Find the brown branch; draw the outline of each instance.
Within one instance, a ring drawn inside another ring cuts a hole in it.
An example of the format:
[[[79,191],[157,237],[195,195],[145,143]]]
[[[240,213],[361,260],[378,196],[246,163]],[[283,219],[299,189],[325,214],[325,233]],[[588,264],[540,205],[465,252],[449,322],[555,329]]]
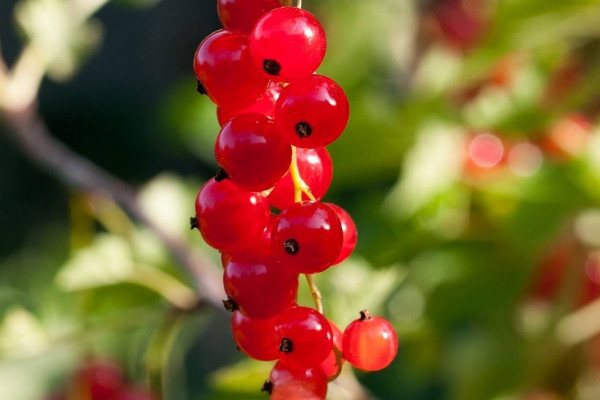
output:
[[[74,152],[51,135],[48,128],[33,105],[20,111],[0,110],[0,114],[6,123],[10,137],[28,158],[44,170],[50,173],[71,188],[103,195],[113,200],[137,221],[150,229],[167,248],[178,263],[195,282],[200,292],[200,301],[222,308],[221,300],[225,297],[218,268],[203,255],[194,250],[181,239],[173,236],[162,229],[140,207],[135,190],[126,183],[113,176],[85,158]]]

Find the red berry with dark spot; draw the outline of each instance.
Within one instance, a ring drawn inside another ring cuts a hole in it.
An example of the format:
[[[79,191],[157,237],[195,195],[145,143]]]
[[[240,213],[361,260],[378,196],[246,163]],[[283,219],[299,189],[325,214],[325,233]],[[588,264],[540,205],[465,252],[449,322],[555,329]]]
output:
[[[351,364],[357,368],[366,371],[375,371],[380,370],[388,366],[396,356],[398,348],[398,339],[395,331],[388,321],[380,317],[371,317],[366,310],[361,312],[361,317],[348,325],[343,334],[342,345],[344,358]]]
[[[269,361],[278,359],[279,355],[279,343],[275,328],[275,323],[277,316],[267,319],[254,319],[246,317],[240,311],[234,311],[231,324],[234,339],[240,350],[253,359],[264,361]]]
[[[227,180],[217,181],[211,178],[201,189],[196,199],[196,214],[200,231],[205,241],[211,246],[219,250],[233,252],[255,247],[261,242],[263,234],[270,221],[270,212],[268,202],[261,194],[242,190]]]
[[[282,267],[277,259],[270,253],[252,252],[234,254],[225,268],[223,280],[226,293],[244,315],[250,318],[261,319],[271,318],[289,308],[295,304],[298,285],[298,276],[289,269]]]
[[[313,75],[304,79],[291,83],[284,88],[277,102],[274,117],[280,132],[288,142],[297,147],[310,148],[325,146],[333,142],[341,135],[347,124],[349,117],[349,105],[346,95],[339,85],[329,78],[321,75]]]
[[[256,100],[265,90],[268,83],[268,79],[255,70],[252,65],[248,47],[249,41],[248,36],[240,32],[225,30],[219,30],[206,37],[199,46],[194,56],[194,70],[197,78],[212,101],[219,106],[235,104],[248,104]]]
[[[263,387],[263,391],[268,391],[271,400],[325,400],[327,393],[327,380],[323,373],[318,368],[300,369],[292,369],[287,367],[280,362],[278,362],[271,372],[268,380]]]
[[[245,114],[232,118],[221,130],[217,138],[215,149],[215,155],[218,163],[225,171],[232,183],[240,188],[250,191],[262,191],[273,187],[289,169],[292,153],[291,146],[282,139],[273,120],[258,114]]]
[[[341,223],[335,212],[325,204],[318,202],[305,202],[295,204],[281,212],[276,220],[272,238],[274,248],[284,265],[289,267],[299,273],[311,274],[323,271],[335,261],[340,253],[343,240],[343,235]]]
[[[291,82],[309,76],[314,73],[323,60],[326,48],[326,39],[324,30],[318,20],[308,12],[299,8],[290,6],[277,8],[263,15],[257,22],[250,35],[250,49],[255,67],[263,71],[265,76],[272,80],[280,82]]]
[[[279,342],[279,356],[281,363],[291,368],[304,369],[316,366],[330,354],[333,340],[331,326],[325,317],[317,311],[311,308],[305,307],[296,307],[287,310],[279,316],[276,322],[276,326]]]

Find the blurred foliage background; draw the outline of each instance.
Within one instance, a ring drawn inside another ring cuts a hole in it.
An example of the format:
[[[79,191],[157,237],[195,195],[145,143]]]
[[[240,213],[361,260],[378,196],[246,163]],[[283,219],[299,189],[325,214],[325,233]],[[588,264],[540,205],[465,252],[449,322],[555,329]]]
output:
[[[346,208],[358,224],[359,242],[353,258],[318,277],[327,315],[343,329],[363,307],[392,320],[402,342],[395,362],[384,371],[356,376],[375,398],[423,400],[596,400],[600,398],[600,109],[600,0],[485,0],[306,0],[304,7],[319,17],[328,35],[328,54],[319,72],[335,79],[346,90],[352,109],[347,132],[331,147],[335,179],[325,199]],[[229,331],[229,316],[212,308],[193,309],[194,285],[152,230],[132,219],[109,197],[70,188],[30,162],[10,139],[8,123],[0,128],[0,400],[41,400],[68,387],[86,360],[107,359],[119,365],[130,382],[161,392],[165,399],[265,399],[259,391],[271,365],[251,362],[237,352]],[[161,229],[179,237],[217,263],[219,258],[187,224],[197,190],[216,170],[213,148],[218,128],[213,104],[196,93],[191,61],[196,47],[207,34],[219,28],[215,2],[155,0],[1,0],[0,5],[0,39],[4,58],[11,67],[26,44],[38,45],[37,62],[45,74],[37,100],[40,113],[55,137],[88,159],[138,188],[141,207]],[[330,384],[331,400],[350,398],[340,385]],[[304,303],[311,304],[305,287]]]

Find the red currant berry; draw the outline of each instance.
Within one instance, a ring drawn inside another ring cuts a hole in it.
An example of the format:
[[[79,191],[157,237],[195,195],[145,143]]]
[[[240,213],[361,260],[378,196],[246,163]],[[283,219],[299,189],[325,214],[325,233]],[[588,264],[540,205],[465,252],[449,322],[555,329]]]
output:
[[[332,333],[330,324],[324,316],[314,309],[306,307],[295,307],[287,310],[279,316],[276,323],[276,327],[279,341],[279,357],[281,362],[288,367],[301,369],[316,366],[328,356],[332,348]]]
[[[338,327],[331,321],[329,321],[332,330],[333,338],[333,346],[331,351],[325,360],[320,363],[319,367],[330,381],[334,379],[338,376],[341,371],[342,366],[345,360],[342,355],[342,333]]]
[[[222,251],[220,255],[221,255],[220,260],[221,258],[221,264],[224,269],[228,263],[231,259],[232,257],[232,253],[230,252],[226,252]]]
[[[354,321],[348,325],[344,332],[342,341],[343,353],[345,359],[355,367],[365,371],[375,371],[380,370],[388,366],[396,356],[398,348],[398,341],[396,333],[390,323],[385,319],[378,317],[371,317],[366,310],[361,312],[361,318]]]
[[[270,254],[264,254],[253,252],[234,254],[225,268],[223,280],[226,293],[244,315],[250,318],[259,319],[271,318],[289,308],[295,304],[298,285],[297,275],[286,268],[282,268],[277,259]]]
[[[112,399],[124,387],[124,376],[120,367],[114,362],[107,360],[92,360],[87,362],[78,369],[74,378],[74,382],[75,392],[84,394],[91,399]]]
[[[262,390],[268,392],[271,400],[325,400],[327,393],[327,379],[318,368],[302,369],[292,369],[288,368],[279,361],[270,373],[269,380],[263,386]]]
[[[261,17],[253,28],[250,38],[250,49],[255,66],[264,72],[272,80],[282,82],[290,82],[310,75],[315,72],[324,58],[326,47],[326,39],[324,29],[313,15],[303,9],[288,6],[274,9]]]
[[[349,117],[349,105],[346,95],[339,85],[329,78],[319,75],[313,75],[308,78],[291,83],[284,88],[276,104],[274,117],[281,134],[294,146],[306,148],[314,148],[328,145],[334,141],[341,135],[347,124]]]
[[[304,202],[295,204],[281,212],[276,220],[272,238],[273,244],[277,253],[284,264],[299,273],[311,274],[323,271],[335,261],[340,253],[343,237],[341,223],[335,212],[323,203],[317,202]]]
[[[269,222],[266,228],[265,228],[259,241],[256,242],[251,248],[242,250],[243,252],[252,251],[263,254],[272,251],[271,236],[276,217],[274,214],[270,214]],[[224,269],[227,264],[231,259],[233,255],[238,252],[229,252],[221,251],[221,264]]]
[[[279,357],[278,350],[279,343],[275,328],[275,321],[277,316],[267,319],[252,319],[245,316],[240,311],[234,311],[231,324],[234,339],[240,350],[250,357],[257,360],[264,361],[268,361],[275,360]]]
[[[249,34],[257,21],[262,15],[271,10],[283,6],[279,0],[218,0],[217,6],[219,18],[224,28],[241,30]]]
[[[262,239],[263,234],[270,221],[269,205],[265,198],[260,194],[242,190],[227,180],[218,182],[213,178],[202,187],[197,197],[195,206],[199,229],[205,241],[211,246],[222,251],[238,251],[258,245]]]
[[[357,241],[357,231],[356,226],[350,215],[343,209],[335,204],[329,203],[324,203],[328,206],[336,213],[342,225],[343,237],[343,242],[341,250],[336,260],[333,264],[338,264],[348,258],[355,248]]]
[[[301,178],[307,184],[316,200],[320,200],[326,193],[331,183],[333,171],[331,158],[326,148],[322,148],[310,149],[297,148],[296,153],[298,169]],[[280,210],[294,205],[294,185],[289,171],[275,186],[269,195],[268,199],[271,205]],[[303,192],[302,201],[310,200]]]
[[[215,155],[218,163],[226,172],[232,183],[243,189],[251,191],[261,191],[273,187],[283,176],[288,171],[291,161],[291,146],[282,139],[278,132],[274,121],[262,115],[256,114],[243,114],[232,119],[222,128],[217,138],[215,149]]]
[[[222,127],[233,118],[238,115],[245,114],[260,114],[273,119],[275,104],[282,90],[282,86],[276,83],[271,83],[263,94],[253,103],[247,106],[231,105],[217,108],[217,116],[220,126]]]
[[[252,65],[248,47],[248,37],[240,32],[224,30],[219,30],[206,37],[199,46],[195,54],[194,63],[194,70],[197,78],[212,101],[219,106],[231,104],[247,104],[257,99],[265,90],[269,80],[257,72]]]

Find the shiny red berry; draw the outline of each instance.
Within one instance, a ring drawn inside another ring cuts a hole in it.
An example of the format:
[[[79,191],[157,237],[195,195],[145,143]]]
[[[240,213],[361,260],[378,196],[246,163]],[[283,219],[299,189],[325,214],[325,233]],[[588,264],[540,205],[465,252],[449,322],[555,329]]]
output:
[[[204,89],[213,102],[219,106],[235,104],[248,104],[256,100],[265,90],[268,83],[268,79],[255,70],[252,65],[248,47],[248,37],[241,32],[219,30],[206,37],[199,46],[194,56],[194,70],[197,78]]]
[[[327,380],[323,373],[318,368],[300,369],[292,369],[287,367],[280,362],[278,362],[271,371],[268,381],[264,385],[262,390],[268,392],[271,400],[325,400],[327,393]]]
[[[291,146],[282,139],[273,120],[258,114],[243,114],[232,119],[222,128],[217,138],[215,148],[215,155],[218,163],[225,171],[232,183],[241,188],[250,191],[262,191],[273,187],[283,176],[288,171],[291,161]]]
[[[326,48],[326,39],[324,29],[314,16],[302,9],[290,6],[277,8],[263,15],[257,22],[250,35],[250,49],[255,67],[265,72],[265,76],[272,80],[280,82],[289,82],[309,76],[314,73],[321,63],[324,57]]]
[[[199,229],[205,241],[211,246],[222,251],[238,251],[258,245],[262,239],[263,232],[271,220],[268,202],[261,194],[242,190],[227,180],[218,182],[213,178],[202,187],[197,197],[195,206]]]
[[[282,6],[281,1],[277,0],[218,0],[217,6],[219,18],[224,28],[241,30],[249,34],[257,20],[268,11]]]
[[[309,149],[297,148],[296,153],[298,169],[301,178],[307,184],[316,200],[320,200],[326,193],[331,183],[333,171],[332,161],[328,151],[324,147],[313,149]],[[294,185],[289,171],[275,186],[268,196],[268,200],[272,206],[280,210],[294,205]],[[303,192],[302,197],[302,201],[308,201],[309,199]]]
[[[323,271],[335,261],[340,253],[343,239],[343,234],[340,220],[332,209],[320,202],[305,202],[295,204],[281,212],[276,220],[272,238],[273,245],[283,264],[299,273],[311,274]]]
[[[280,315],[276,322],[276,328],[280,345],[279,346],[279,356],[281,363],[291,368],[296,368],[300,369],[313,367],[317,365],[326,358],[330,354],[332,347],[332,333],[330,324],[324,316],[314,309],[306,307],[295,307],[287,310]]]
[[[347,124],[349,117],[349,105],[346,95],[339,85],[329,78],[319,75],[313,75],[304,79],[291,83],[284,88],[276,104],[274,117],[281,134],[294,146],[306,148],[314,148],[328,145],[334,141],[341,135]]]
[[[252,319],[245,316],[240,311],[235,311],[232,316],[231,325],[234,339],[240,350],[250,357],[257,360],[264,361],[269,361],[278,359],[279,355],[278,349],[279,343],[275,328],[275,323],[277,316],[267,319]]]
[[[260,114],[273,119],[275,104],[282,90],[282,86],[277,83],[271,83],[267,88],[265,92],[255,101],[248,105],[231,105],[217,108],[217,116],[219,124],[222,127],[234,117],[243,114]]]
[[[320,363],[318,367],[322,370],[325,375],[330,381],[339,375],[341,371],[342,366],[345,360],[344,360],[342,352],[342,333],[338,327],[331,321],[329,321],[332,330],[333,340],[333,344],[332,349],[327,358]]]
[[[246,252],[250,251],[258,253],[264,254],[272,250],[272,246],[271,239],[272,232],[275,222],[277,216],[274,214],[269,214],[269,222],[268,224],[262,233],[261,237],[257,241],[253,243],[252,247],[245,249],[240,252]],[[227,264],[231,259],[233,255],[239,253],[240,251],[221,251],[221,264],[224,269]]]
[[[375,371],[380,370],[386,367],[392,362],[396,355],[398,350],[398,339],[395,331],[388,321],[380,317],[371,317],[366,310],[361,312],[361,317],[348,325],[343,334],[342,345],[344,358],[351,364],[357,368],[366,371]]]
[[[343,244],[339,255],[333,264],[339,264],[351,255],[356,246],[357,240],[357,231],[356,226],[350,215],[342,208],[335,204],[329,203],[324,203],[328,206],[336,213],[342,225],[343,237]]]
[[[289,308],[295,304],[298,285],[298,276],[287,268],[283,268],[272,254],[263,254],[255,252],[234,254],[225,268],[223,280],[226,293],[235,304],[241,313],[250,318],[259,319],[271,318]]]

